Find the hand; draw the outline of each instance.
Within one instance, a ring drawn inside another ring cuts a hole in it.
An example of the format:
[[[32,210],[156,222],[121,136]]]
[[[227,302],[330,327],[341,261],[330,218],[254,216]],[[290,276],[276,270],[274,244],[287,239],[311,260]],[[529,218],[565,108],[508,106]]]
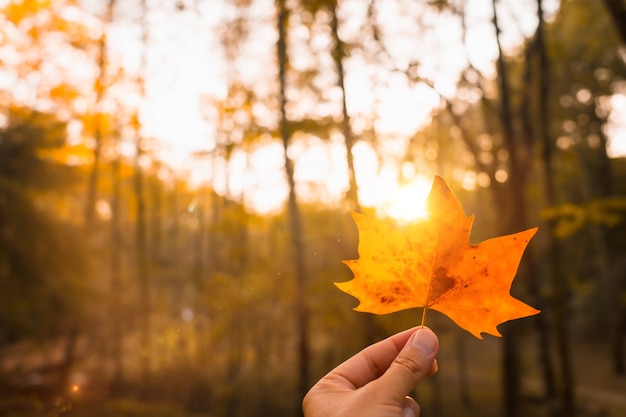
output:
[[[304,417],[419,417],[420,413],[419,405],[407,395],[419,382],[437,371],[436,355],[438,351],[438,338],[430,329],[419,327],[399,333],[366,348],[337,367],[315,384],[303,399]]]

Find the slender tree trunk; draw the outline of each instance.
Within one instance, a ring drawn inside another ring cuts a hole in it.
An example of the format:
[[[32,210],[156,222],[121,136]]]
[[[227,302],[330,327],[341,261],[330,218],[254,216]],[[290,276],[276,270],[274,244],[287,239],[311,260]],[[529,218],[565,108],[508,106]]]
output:
[[[532,317],[537,333],[538,361],[542,376],[544,400],[551,404],[558,401],[556,383],[552,356],[551,341],[552,332],[547,319],[547,309],[551,307],[541,295],[540,287],[538,281],[539,274],[536,257],[533,251],[529,251],[525,256],[529,269],[529,291],[533,295],[535,307],[546,313],[536,315]],[[522,125],[524,142],[532,149],[535,136],[535,127],[533,121],[536,120],[534,112],[535,96],[541,95],[536,93],[535,82],[538,36],[527,45],[525,56],[525,66],[523,79],[522,106]]]
[[[171,220],[171,225],[169,226],[167,231],[168,235],[168,240],[171,244],[170,250],[172,250],[175,256],[179,256],[181,248],[180,246],[179,211],[179,207],[180,181],[175,172],[174,175],[172,193],[170,200],[171,203],[169,207],[170,212],[169,216]],[[170,259],[171,255],[167,257]]]
[[[94,139],[93,162],[92,168],[89,176],[84,218],[86,227],[90,229],[93,223],[95,201],[97,192],[99,173],[100,169],[102,142],[101,104],[105,90],[107,65],[107,56],[106,27],[112,20],[115,0],[108,0],[107,10],[104,22],[104,27],[99,40],[98,75],[95,88],[96,95],[94,109],[94,130],[93,135]]]
[[[143,141],[139,117],[139,109],[134,115],[133,125],[135,129],[135,142],[136,146],[134,168],[135,168],[134,187],[136,202],[136,262],[139,291],[139,297],[138,304],[140,320],[140,371],[143,382],[149,381],[152,354],[151,289],[149,266],[149,251],[147,239],[147,224],[145,190],[141,161],[143,154]],[[148,10],[146,0],[141,0],[142,10],[142,53],[140,67],[138,73],[137,81],[140,96],[145,98],[145,75],[147,63],[146,51],[148,42],[147,14]]]
[[[501,33],[498,21],[496,6],[496,0],[492,0],[493,16],[493,21],[498,49],[497,67],[499,84],[500,110],[500,119],[504,145],[509,153],[509,176],[506,184],[502,188],[503,194],[498,200],[505,200],[510,199],[510,204],[506,210],[500,210],[503,214],[508,212],[508,218],[504,218],[501,226],[504,233],[509,233],[514,230],[522,230],[525,226],[525,205],[523,189],[523,180],[524,174],[520,168],[520,164],[514,129],[512,124],[510,90],[507,72],[500,40]],[[504,411],[506,417],[520,417],[520,380],[518,344],[516,332],[513,323],[508,323],[502,326],[503,342],[503,363]]]
[[[138,307],[139,311],[140,337],[140,369],[142,381],[148,381],[150,371],[152,344],[151,340],[152,336],[151,321],[151,289],[149,273],[149,257],[147,241],[147,226],[144,181],[140,160],[143,154],[142,149],[142,140],[137,131],[136,146],[134,188],[136,203],[136,263],[139,293]]]
[[[605,306],[609,344],[611,362],[613,372],[617,375],[625,375],[626,371],[625,366],[624,351],[624,332],[623,315],[619,297],[622,292],[614,271],[610,257],[609,236],[609,232],[605,226],[590,224],[590,235],[595,249],[598,260],[598,273],[602,281],[603,290],[603,299]]]
[[[285,172],[289,187],[288,206],[288,213],[296,279],[296,294],[295,299],[298,346],[298,394],[297,409],[302,413],[300,404],[308,389],[309,369],[308,312],[306,296],[307,272],[304,263],[304,251],[302,227],[295,186],[293,161],[288,157],[288,151],[291,134],[289,128],[286,110],[287,101],[286,96],[286,74],[288,62],[287,47],[287,23],[289,15],[285,0],[276,0],[278,33],[277,49],[278,65],[278,73],[280,88],[280,133],[283,144],[285,163]]]
[[[619,298],[622,290],[620,283],[613,266],[614,263],[611,258],[611,230],[604,225],[590,223],[589,228],[589,235],[591,239],[597,261],[597,272],[602,284],[602,295],[606,320],[606,331],[609,340],[610,354],[613,370],[618,375],[624,375],[625,371],[624,354],[624,339],[622,311]],[[606,138],[601,133],[602,145],[598,152],[600,168],[594,166],[590,160],[590,149],[583,149],[579,150],[579,159],[583,161],[586,180],[583,184],[583,193],[587,201],[592,201],[595,197],[605,200],[610,198],[613,194],[612,175],[609,158],[606,152]]]
[[[345,45],[338,35],[339,23],[337,13],[337,2],[332,0],[330,13],[331,15],[331,32],[334,43],[332,54],[336,69],[337,75],[337,84],[342,93],[342,120],[341,124],[346,153],[346,158],[348,173],[349,188],[346,194],[346,199],[351,209],[357,212],[361,211],[359,200],[358,185],[356,179],[356,171],[354,166],[353,149],[355,143],[355,139],[351,127],[351,119],[347,107],[345,84],[345,73],[343,64],[343,60],[345,56]],[[362,316],[362,323],[366,344],[371,344],[377,341],[379,332],[373,315],[366,314]]]
[[[106,32],[113,19],[115,4],[115,0],[108,0],[105,15],[103,19],[103,26],[98,45],[98,75],[95,85],[95,102],[92,116],[94,120],[93,129],[94,146],[93,153],[93,162],[88,180],[84,217],[85,227],[89,233],[93,227],[94,219],[94,212],[101,166],[101,157],[103,142],[102,104],[107,84],[107,41]],[[115,393],[122,382],[121,361],[121,321],[118,317],[120,308],[119,303],[119,280],[120,268],[116,258],[121,250],[118,244],[119,240],[115,235],[119,222],[119,200],[114,187],[119,186],[112,177],[114,189],[111,204],[112,208],[111,227],[111,262],[110,291],[109,296],[110,302],[109,307],[112,314],[111,333],[107,341],[108,345],[106,351],[110,353],[111,364],[113,371],[111,383],[111,390]],[[118,164],[112,166],[112,176],[116,175],[115,168]]]
[[[111,255],[110,300],[111,334],[111,360],[112,370],[111,391],[115,394],[121,393],[124,381],[122,341],[122,325],[123,319],[121,297],[121,268],[122,252],[121,213],[120,207],[121,199],[121,170],[120,157],[118,154],[112,162],[111,171],[111,178],[112,186],[110,232],[111,232]]]
[[[612,365],[614,373],[618,375],[626,375],[625,327],[624,314],[620,305],[619,294],[622,294],[623,289],[612,260],[611,248],[615,232],[604,225],[591,225],[591,231],[597,251],[599,263],[599,272],[603,282],[604,290],[604,298],[607,311],[606,315],[608,322]],[[607,153],[607,139],[605,134],[600,130],[601,145],[598,150],[599,168],[593,184],[589,184],[588,188],[597,190],[600,198],[609,199],[614,193],[614,176],[610,159]],[[600,126],[602,121],[597,118],[597,122]],[[594,198],[589,191],[589,198]],[[597,117],[594,113],[591,118]]]
[[[622,43],[626,45],[626,3],[622,0],[603,0],[605,6],[609,14],[620,37]]]
[[[163,214],[162,195],[163,185],[158,176],[159,170],[162,165],[157,161],[154,167],[154,176],[150,182],[151,206],[151,239],[151,254],[150,258],[153,263],[159,265],[163,258],[163,233],[162,224]]]
[[[194,212],[197,222],[197,229],[194,234],[193,239],[193,270],[192,275],[194,286],[194,293],[193,310],[195,318],[194,322],[195,330],[195,346],[196,360],[198,364],[206,363],[208,351],[207,347],[204,343],[205,327],[205,312],[203,299],[207,294],[204,279],[206,271],[205,257],[206,253],[206,241],[205,204],[206,200],[205,195],[205,190],[204,188],[199,191],[201,199],[199,203],[195,205]]]
[[[84,219],[87,230],[91,230],[94,219],[94,211],[100,171],[100,167],[102,142],[101,117],[99,107],[102,95],[102,85],[104,78],[105,44],[104,35],[100,39],[100,49],[99,68],[100,74],[98,78],[96,90],[96,102],[94,118],[94,129],[93,136],[94,140],[93,161],[88,180]]]
[[[549,256],[551,260],[552,272],[554,279],[553,292],[557,350],[559,354],[562,389],[561,410],[556,410],[563,416],[572,416],[574,412],[574,389],[569,338],[566,319],[567,312],[566,293],[568,284],[561,267],[561,258],[559,245],[551,234],[548,234]],[[544,36],[544,21],[542,0],[537,0],[537,8],[538,26],[536,32],[536,39],[539,56],[539,88],[537,113],[539,122],[539,135],[541,139],[543,148],[543,158],[544,171],[546,179],[545,184],[546,203],[550,208],[556,204],[556,194],[552,163],[552,142],[549,127],[549,98],[550,94],[549,87],[550,71]]]
[[[546,316],[547,309],[553,307],[541,295],[540,287],[537,279],[539,275],[536,258],[532,250],[524,255],[529,268],[529,289],[534,298],[535,306],[545,313],[537,315],[532,317],[537,333],[538,361],[542,376],[544,399],[547,404],[555,404],[559,402],[552,356],[551,341],[552,332]],[[524,141],[528,147],[532,149],[535,136],[535,129],[533,121],[537,119],[533,113],[536,96],[541,96],[538,101],[547,101],[547,91],[542,87],[543,78],[539,75],[539,94],[536,93],[535,76],[539,44],[543,43],[543,36],[542,29],[544,21],[540,20],[535,39],[530,42],[526,48],[522,98],[522,125]],[[556,408],[552,407],[551,416],[556,412]],[[541,117],[548,117],[539,110]],[[539,19],[542,19],[543,13],[539,12]],[[545,106],[538,104],[539,109]],[[546,91],[545,97],[541,91]],[[537,8],[541,8],[540,2]]]
[[[337,84],[342,93],[342,131],[344,138],[348,171],[349,186],[346,197],[353,210],[360,212],[360,207],[358,195],[358,187],[357,183],[352,150],[355,142],[355,139],[351,129],[351,122],[347,107],[345,84],[344,78],[345,74],[343,63],[345,52],[344,44],[338,34],[338,30],[337,3],[333,1],[331,11],[331,31],[334,42],[334,47],[332,53],[336,68],[337,74]]]
[[[94,140],[93,161],[87,187],[87,197],[85,205],[85,225],[88,230],[92,228],[94,213],[94,209],[96,197],[96,192],[98,184],[101,154],[101,137],[100,130],[97,126],[94,135]],[[94,124],[98,126],[98,121]],[[98,120],[99,117],[95,118]]]
[[[567,290],[568,284],[561,267],[561,250],[555,238],[549,232],[547,257],[549,261],[553,283],[552,288],[553,292],[552,299],[556,344],[559,360],[561,391],[559,404],[551,410],[553,416],[572,416],[574,411],[574,404],[573,379],[571,363],[571,356],[567,326]],[[556,197],[552,164],[552,143],[547,136],[542,135],[543,147],[542,160],[545,178],[545,196],[547,207],[553,207],[556,202]],[[549,221],[548,226],[551,231],[554,227],[554,223]]]

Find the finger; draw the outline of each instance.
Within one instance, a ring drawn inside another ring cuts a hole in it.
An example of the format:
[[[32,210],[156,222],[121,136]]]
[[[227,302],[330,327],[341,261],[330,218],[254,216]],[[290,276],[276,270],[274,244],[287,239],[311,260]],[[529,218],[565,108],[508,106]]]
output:
[[[406,396],[403,401],[402,408],[402,412],[405,417],[420,417],[420,408],[416,401],[412,397]]]
[[[357,389],[378,378],[387,370],[417,328],[413,328],[399,333],[370,346],[366,348],[341,364],[328,374],[325,378],[329,378],[349,389]]]
[[[422,380],[435,372],[437,366],[435,360],[439,346],[437,337],[429,328],[419,328],[406,344],[384,374],[375,382],[382,395],[399,401],[403,401],[404,397]]]
[[[427,376],[431,376],[437,373],[438,369],[438,362],[436,358],[433,362],[431,369],[427,375]]]

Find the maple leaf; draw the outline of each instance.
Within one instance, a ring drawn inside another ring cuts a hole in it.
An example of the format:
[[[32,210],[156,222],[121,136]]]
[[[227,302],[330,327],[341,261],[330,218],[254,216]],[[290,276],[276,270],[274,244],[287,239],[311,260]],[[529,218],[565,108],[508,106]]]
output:
[[[473,246],[469,240],[474,216],[466,217],[458,200],[441,177],[436,177],[426,203],[429,218],[409,225],[405,232],[400,232],[380,220],[356,213],[351,213],[359,231],[358,259],[343,261],[355,275],[351,281],[335,283],[339,289],[357,298],[360,302],[355,311],[384,314],[410,308],[424,307],[422,326],[428,309],[436,310],[448,316],[458,325],[480,339],[482,333],[502,336],[495,327],[503,322],[536,314],[540,311],[511,296],[510,289],[523,253],[536,228],[509,235],[493,238]]]

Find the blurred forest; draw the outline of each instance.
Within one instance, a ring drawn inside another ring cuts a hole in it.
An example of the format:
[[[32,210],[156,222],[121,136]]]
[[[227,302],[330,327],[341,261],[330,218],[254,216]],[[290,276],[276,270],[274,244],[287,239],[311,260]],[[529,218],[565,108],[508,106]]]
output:
[[[626,47],[626,2],[622,0],[179,0],[3,0],[0,17],[0,416],[163,416],[296,416],[306,390],[330,369],[369,343],[418,324],[421,311],[406,311],[381,317],[352,311],[357,302],[332,285],[352,278],[342,260],[356,258],[358,237],[349,210],[374,214],[402,228],[404,221],[384,209],[367,190],[373,178],[389,177],[395,186],[442,174],[470,214],[476,214],[473,242],[539,225],[540,229],[527,251],[511,291],[543,313],[499,326],[505,337],[477,340],[440,314],[429,315],[429,325],[441,337],[440,372],[415,390],[425,416],[626,416]],[[222,93],[202,92],[197,104],[200,146],[173,163],[191,136],[186,122],[169,113],[150,118],[145,107],[155,103],[154,86],[159,76],[208,79]],[[200,57],[218,72],[171,74],[180,49],[169,35],[184,35],[192,20],[215,40]],[[314,165],[325,181],[311,180],[302,168],[310,149],[318,150]],[[163,148],[159,122],[171,124],[176,140]],[[262,183],[270,168],[280,173],[277,185]],[[278,208],[262,210],[259,205],[273,197]],[[275,188],[277,193],[254,197],[260,188]]]

